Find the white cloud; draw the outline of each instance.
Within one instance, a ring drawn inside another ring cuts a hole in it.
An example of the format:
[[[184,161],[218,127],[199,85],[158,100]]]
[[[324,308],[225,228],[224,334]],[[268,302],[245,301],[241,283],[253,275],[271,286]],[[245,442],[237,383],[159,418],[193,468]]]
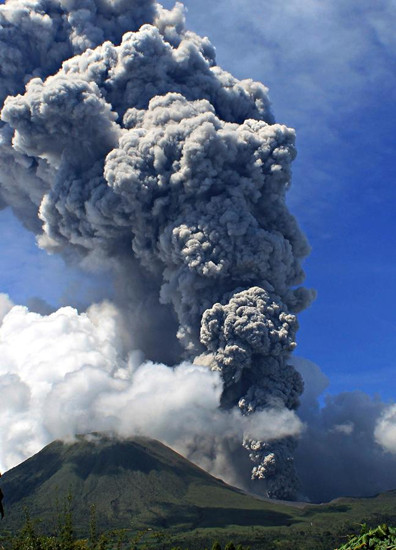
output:
[[[6,314],[11,310],[14,304],[12,302],[7,294],[1,293],[0,294],[0,323],[1,323]]]
[[[382,415],[379,419],[376,426],[375,431],[375,438],[378,443],[386,450],[392,453],[396,453],[396,404],[394,404],[385,409]]]

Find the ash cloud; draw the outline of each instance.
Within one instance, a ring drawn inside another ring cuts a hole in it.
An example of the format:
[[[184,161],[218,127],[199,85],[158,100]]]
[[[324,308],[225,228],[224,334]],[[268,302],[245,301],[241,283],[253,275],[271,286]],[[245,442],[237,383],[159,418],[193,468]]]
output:
[[[308,305],[315,294],[299,286],[305,277],[301,265],[310,248],[284,201],[291,177],[290,165],[295,156],[294,131],[274,121],[265,85],[249,80],[239,81],[216,65],[214,49],[210,42],[185,29],[183,8],[179,3],[170,12],[152,1],[88,0],[84,3],[60,0],[37,1],[9,0],[0,9],[0,29],[4,103],[1,113],[0,163],[9,168],[0,175],[1,204],[9,205],[28,228],[35,232],[40,246],[92,270],[104,266],[113,272],[124,349],[141,349],[148,359],[176,365],[182,360],[205,365],[207,375],[222,381],[217,404],[252,422],[274,410],[293,417],[303,387],[301,377],[288,362],[295,343],[296,313]],[[263,479],[267,495],[289,499],[296,494],[297,482],[293,466],[295,428],[289,433],[279,432],[279,437],[240,437],[253,463],[252,477]],[[93,387],[102,388],[100,379],[106,376],[106,361],[101,371],[85,370],[80,383],[93,377]],[[71,402],[77,397],[66,391]]]
[[[0,104],[9,96],[24,92],[25,84],[35,77],[45,78],[58,71],[63,61],[100,44],[107,40],[119,42],[124,32],[137,30],[143,22],[152,22],[156,16],[157,10],[154,2],[149,0],[105,0],[101,1],[89,0],[78,1],[46,0],[31,1],[17,0],[8,0],[0,8],[0,69],[1,73],[0,96]],[[43,159],[21,153],[12,146],[12,130],[6,125],[2,125],[0,142],[0,161],[3,166],[7,166],[7,171],[2,173],[0,200],[2,206],[11,205],[26,226],[36,232],[40,231],[41,224],[37,217],[37,208],[48,189],[49,167]]]

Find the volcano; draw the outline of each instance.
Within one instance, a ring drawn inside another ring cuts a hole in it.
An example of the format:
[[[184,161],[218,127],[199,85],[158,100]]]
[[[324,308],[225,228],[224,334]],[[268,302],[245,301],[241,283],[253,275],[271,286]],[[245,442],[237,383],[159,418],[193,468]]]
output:
[[[54,441],[34,456],[4,474],[2,484],[5,500],[6,516],[2,527],[17,530],[24,522],[26,509],[32,519],[40,519],[44,530],[51,532],[69,497],[75,526],[79,533],[85,534],[89,531],[90,509],[94,504],[98,524],[101,530],[121,528],[125,529],[160,528],[192,529],[198,527],[222,527],[233,524],[244,525],[288,525],[291,519],[290,510],[284,505],[258,499],[230,486],[210,475],[158,441],[142,437],[122,440],[103,435],[96,434],[87,436],[78,436],[74,442]]]

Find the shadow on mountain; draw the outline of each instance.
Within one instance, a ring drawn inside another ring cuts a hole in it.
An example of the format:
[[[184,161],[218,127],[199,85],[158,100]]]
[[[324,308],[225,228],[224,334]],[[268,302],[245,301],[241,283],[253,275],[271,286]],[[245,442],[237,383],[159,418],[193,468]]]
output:
[[[199,523],[193,527],[226,527],[232,525],[246,526],[259,525],[263,527],[268,526],[282,526],[291,524],[292,520],[288,514],[266,510],[248,510],[228,508],[227,510],[216,508],[206,508],[200,511]]]
[[[54,450],[49,450],[45,454],[45,463],[41,467],[37,467],[37,461],[32,459],[27,460],[23,464],[4,474],[2,481],[5,489],[6,503],[11,505],[29,497],[35,494],[35,493],[47,479],[53,476],[62,466],[62,460],[58,453]]]

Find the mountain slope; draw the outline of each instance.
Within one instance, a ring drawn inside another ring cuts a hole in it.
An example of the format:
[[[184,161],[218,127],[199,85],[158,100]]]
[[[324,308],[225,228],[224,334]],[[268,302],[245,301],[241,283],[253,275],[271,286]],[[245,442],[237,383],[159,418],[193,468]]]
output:
[[[88,530],[90,505],[95,504],[99,526],[104,529],[151,526],[166,528],[171,527],[184,528],[225,526],[230,524],[249,525],[288,525],[292,519],[287,506],[266,502],[249,496],[213,477],[164,445],[156,441],[140,437],[124,440],[90,436],[82,437],[72,443],[54,442],[28,460],[3,475],[2,482],[7,516],[4,524],[13,530],[23,522],[23,508],[27,507],[32,517],[40,517],[46,525],[53,525],[57,516],[56,510],[63,507],[68,492],[72,495],[72,507],[76,525],[80,531]]]
[[[209,546],[214,539],[225,540],[233,538],[257,548],[270,547],[271,540],[290,540],[294,549],[314,550],[334,548],[346,533],[359,529],[359,524],[366,522],[373,526],[383,522],[396,525],[396,490],[370,498],[344,498],[324,504],[316,505],[304,503],[282,503],[255,498],[213,477],[164,445],[156,441],[140,437],[124,440],[114,439],[101,435],[80,437],[73,443],[54,442],[28,460],[6,473],[0,480],[5,497],[6,518],[0,524],[3,531],[18,529],[24,522],[24,508],[28,508],[30,517],[43,519],[42,530],[51,533],[56,527],[58,511],[62,512],[68,494],[72,494],[72,508],[74,523],[78,534],[85,535],[89,532],[89,513],[91,505],[95,505],[99,531],[120,528],[135,531],[144,528],[165,530],[182,547]]]

